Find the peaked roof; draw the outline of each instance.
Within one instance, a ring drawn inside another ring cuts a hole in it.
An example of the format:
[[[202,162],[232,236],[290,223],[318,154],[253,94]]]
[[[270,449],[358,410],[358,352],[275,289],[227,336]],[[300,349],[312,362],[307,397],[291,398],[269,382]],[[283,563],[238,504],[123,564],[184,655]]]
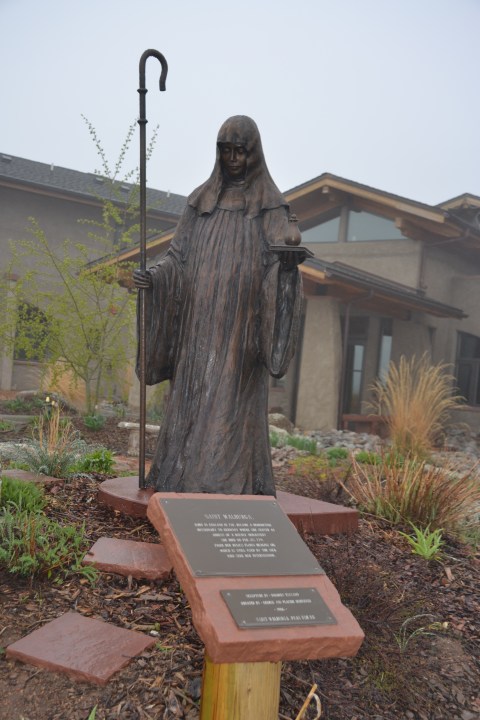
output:
[[[52,193],[53,192],[95,201],[106,199],[114,200],[110,181],[100,175],[83,172],[0,153],[0,185],[25,186],[40,192]],[[147,193],[147,205],[149,209],[177,217],[182,213],[186,203],[186,197],[180,195],[148,188]],[[126,200],[135,186],[131,183],[117,182],[116,187],[117,191],[124,192]]]
[[[425,296],[425,292],[348,265],[338,261],[329,262],[316,258],[308,258],[301,267],[303,275],[317,283],[331,287],[333,295],[338,294],[345,302],[355,302],[357,306],[362,304],[373,309],[379,302],[384,310],[388,307],[393,314],[398,313],[402,314],[414,311],[424,312],[439,317],[450,317],[461,319],[468,317],[462,310]]]

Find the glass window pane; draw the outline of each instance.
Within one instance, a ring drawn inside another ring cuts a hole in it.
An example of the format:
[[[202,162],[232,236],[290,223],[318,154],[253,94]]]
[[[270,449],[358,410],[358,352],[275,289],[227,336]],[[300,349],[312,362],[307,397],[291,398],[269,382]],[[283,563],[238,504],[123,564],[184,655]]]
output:
[[[392,341],[392,336],[384,335],[381,337],[380,346],[378,374],[381,379],[384,379],[387,375],[391,357]]]
[[[353,366],[353,371],[361,371],[363,364],[364,349],[363,345],[355,345],[354,349]]]
[[[307,230],[302,230],[301,234],[302,236],[302,243],[308,244],[311,243],[334,242],[338,242],[338,236],[340,219],[339,217],[335,217],[311,228]]]
[[[480,359],[480,338],[474,336],[467,333],[460,333],[460,358],[467,359],[467,358],[476,359]]]
[[[364,212],[356,212],[350,211],[349,215],[347,239],[349,242],[362,241],[385,240],[403,239],[404,237],[393,221],[379,216]]]
[[[461,396],[468,402],[470,401],[470,388],[472,372],[472,366],[468,364],[459,364],[457,372],[457,381],[458,391]]]

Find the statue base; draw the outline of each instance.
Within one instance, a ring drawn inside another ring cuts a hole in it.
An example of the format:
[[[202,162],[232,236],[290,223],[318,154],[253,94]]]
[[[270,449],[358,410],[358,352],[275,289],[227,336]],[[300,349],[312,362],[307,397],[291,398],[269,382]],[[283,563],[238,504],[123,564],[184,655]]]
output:
[[[277,490],[277,500],[279,505],[300,533],[305,533],[317,535],[326,535],[355,532],[358,528],[358,512],[354,509]],[[129,476],[108,479],[99,485],[98,501],[129,516],[142,518],[146,517],[147,505],[154,492],[153,488],[139,489],[138,476]]]

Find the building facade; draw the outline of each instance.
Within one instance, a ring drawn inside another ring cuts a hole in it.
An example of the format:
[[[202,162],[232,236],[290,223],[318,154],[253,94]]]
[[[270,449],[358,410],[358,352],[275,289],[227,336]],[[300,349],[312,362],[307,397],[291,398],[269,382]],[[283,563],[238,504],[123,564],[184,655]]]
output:
[[[432,207],[326,173],[284,194],[297,217],[302,231],[302,241],[315,255],[301,266],[306,296],[299,347],[285,378],[271,381],[270,408],[284,412],[302,429],[325,429],[346,426],[364,429],[357,417],[368,414],[372,382],[403,355],[419,357],[427,351],[433,363],[449,363],[465,403],[457,418],[477,429],[480,416],[480,268],[480,198],[466,194]],[[8,243],[26,236],[29,217],[35,217],[54,243],[68,236],[88,243],[85,226],[79,219],[99,219],[108,186],[101,177],[0,154],[0,261],[5,269],[8,264]],[[152,228],[147,244],[148,265],[157,262],[167,250],[187,198],[150,189],[148,226]],[[0,388],[32,389],[39,378],[37,365],[3,351],[0,367]],[[116,257],[107,262],[138,261],[138,245],[127,248],[119,247]],[[139,390],[134,382],[130,395],[130,403],[135,407]],[[93,262],[100,258],[94,243],[91,248]],[[120,184],[120,192],[131,193],[132,186]],[[16,268],[10,282],[15,283],[15,273],[25,272],[28,267]]]

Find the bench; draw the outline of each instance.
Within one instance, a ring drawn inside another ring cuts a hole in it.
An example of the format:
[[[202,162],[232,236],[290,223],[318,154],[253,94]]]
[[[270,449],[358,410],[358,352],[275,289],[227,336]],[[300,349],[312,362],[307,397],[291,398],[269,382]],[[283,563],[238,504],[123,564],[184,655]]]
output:
[[[130,456],[139,456],[139,450],[140,425],[141,424],[127,421],[123,421],[117,424],[119,428],[130,430],[129,431],[128,447],[127,454]],[[157,436],[161,426],[156,425],[146,424],[145,429],[146,435]]]

